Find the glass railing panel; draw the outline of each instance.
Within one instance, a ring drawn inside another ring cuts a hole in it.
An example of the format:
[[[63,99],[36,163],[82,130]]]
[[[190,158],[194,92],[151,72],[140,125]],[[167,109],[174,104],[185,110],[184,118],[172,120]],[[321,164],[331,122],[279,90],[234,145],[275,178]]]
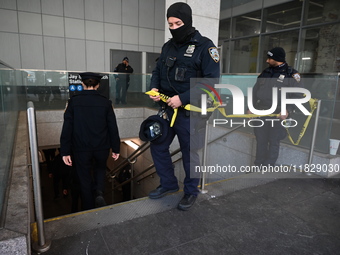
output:
[[[150,100],[148,96],[143,94],[150,89],[151,74],[125,74],[111,73],[110,76],[110,97],[115,107],[154,107],[155,104]],[[125,87],[127,88],[125,100],[123,97],[123,90]]]
[[[79,92],[82,88],[79,73],[69,72],[26,70],[21,71],[17,80],[19,81],[17,85],[20,89],[19,93],[22,101],[26,103],[31,100],[34,103],[36,110],[53,110],[64,109],[67,101],[69,97]],[[114,107],[154,107],[154,103],[143,93],[149,89],[151,77],[151,74],[119,74],[120,80],[117,73],[101,73],[106,77],[102,79],[100,88],[97,91],[110,99],[113,103]],[[125,83],[123,87],[120,83],[126,79],[129,78],[129,85],[126,92],[126,96],[125,100],[126,104],[122,104],[122,102],[116,103],[117,94],[118,90],[116,86],[120,85],[120,97],[122,97],[122,90],[126,87]]]
[[[0,101],[1,99],[0,108],[0,152],[1,156],[0,165],[0,211],[2,211],[4,203],[5,196],[9,175],[10,166],[12,161],[12,154],[17,124],[18,112],[18,101],[17,94],[18,88],[15,86],[16,82],[16,71],[12,70],[0,69]]]

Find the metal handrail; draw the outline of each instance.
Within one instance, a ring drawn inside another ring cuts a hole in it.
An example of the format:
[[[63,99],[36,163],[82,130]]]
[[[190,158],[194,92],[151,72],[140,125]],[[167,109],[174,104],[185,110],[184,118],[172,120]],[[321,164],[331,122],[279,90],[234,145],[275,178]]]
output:
[[[127,180],[121,183],[113,188],[114,189],[120,188],[122,186],[131,182],[138,177],[142,175],[153,168],[154,168],[154,164],[151,164],[151,165],[138,174]],[[232,129],[228,132],[208,142],[208,144],[214,143],[216,141],[228,135],[243,126],[244,125],[239,125]],[[156,173],[156,170],[148,175],[136,181],[139,182]],[[181,151],[180,148],[179,148],[170,154],[171,157],[175,155]],[[136,154],[135,152],[141,149],[139,148],[127,158],[124,161],[128,162],[128,158],[131,158],[131,156]],[[124,167],[120,167],[122,164],[116,167],[118,168],[119,166],[119,169],[114,170],[114,173],[116,173]],[[175,163],[179,161],[182,157],[181,157],[176,160],[171,163]],[[143,151],[143,152],[150,147],[150,145]],[[142,154],[143,153],[139,153],[138,156]],[[145,145],[144,143],[141,147],[144,145]],[[126,165],[125,163],[124,166]]]
[[[131,161],[136,158],[147,150],[150,146],[151,145],[147,142],[146,142],[140,146],[131,154],[121,162],[118,166],[111,170],[111,168],[108,174],[110,178],[111,177],[113,176],[121,170],[128,164],[129,164],[129,161]],[[143,147],[148,146],[145,148]]]
[[[131,178],[121,183],[113,188],[114,189],[116,189],[124,185],[129,183],[138,177],[142,175],[151,169],[154,168],[154,164],[151,164],[150,166],[145,169],[141,172],[136,175],[135,175]],[[170,154],[171,157],[175,155],[179,152],[180,152],[180,149],[178,149],[176,150]],[[179,159],[171,163],[174,163],[181,159],[181,156]],[[138,182],[141,180],[136,181]],[[142,179],[144,179],[143,177]]]
[[[34,106],[32,102],[27,102],[27,116],[28,122],[29,138],[31,159],[32,173],[33,179],[34,197],[35,213],[37,225],[38,235],[38,242],[33,244],[33,249],[38,252],[45,252],[50,249],[51,241],[45,239],[44,224],[44,219],[43,215],[42,202],[40,180],[40,172],[38,152],[37,137],[36,121],[35,112]]]

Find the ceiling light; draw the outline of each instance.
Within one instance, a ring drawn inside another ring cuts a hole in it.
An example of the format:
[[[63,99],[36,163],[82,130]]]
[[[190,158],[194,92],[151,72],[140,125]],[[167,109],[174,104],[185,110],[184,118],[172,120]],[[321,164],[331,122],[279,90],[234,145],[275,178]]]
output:
[[[127,140],[123,142],[126,144],[135,150],[136,150],[140,147],[138,145],[130,140]]]

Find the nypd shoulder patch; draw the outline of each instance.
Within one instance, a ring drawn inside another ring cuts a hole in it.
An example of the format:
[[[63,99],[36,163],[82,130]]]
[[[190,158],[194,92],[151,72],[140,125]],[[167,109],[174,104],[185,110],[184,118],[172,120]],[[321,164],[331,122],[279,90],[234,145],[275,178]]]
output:
[[[294,79],[298,82],[300,82],[301,78],[299,73],[296,73],[292,75]]]
[[[220,59],[218,49],[215,47],[211,47],[208,49],[211,57],[216,63],[218,63]]]

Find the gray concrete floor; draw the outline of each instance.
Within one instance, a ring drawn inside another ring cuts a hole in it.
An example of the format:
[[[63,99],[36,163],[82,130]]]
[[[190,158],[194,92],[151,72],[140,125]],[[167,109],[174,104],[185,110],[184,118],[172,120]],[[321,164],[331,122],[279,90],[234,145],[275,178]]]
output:
[[[276,180],[260,185],[230,192],[221,196],[201,195],[192,209],[186,212],[180,211],[173,206],[160,212],[143,215],[127,220],[118,219],[116,223],[97,227],[89,230],[73,232],[71,228],[54,230],[58,232],[64,231],[69,234],[61,237],[57,234],[53,234],[51,249],[43,254],[50,255],[109,254],[234,254],[340,254],[340,179],[301,178]],[[179,193],[161,198],[159,202],[163,202],[173,196],[176,204],[183,194]],[[138,207],[134,209],[133,202],[125,205],[126,212],[133,211],[138,215]],[[122,217],[112,208],[108,208],[111,212],[110,217]],[[100,217],[99,211],[92,214]],[[145,203],[151,199],[143,199]],[[82,223],[74,223],[75,227]]]

